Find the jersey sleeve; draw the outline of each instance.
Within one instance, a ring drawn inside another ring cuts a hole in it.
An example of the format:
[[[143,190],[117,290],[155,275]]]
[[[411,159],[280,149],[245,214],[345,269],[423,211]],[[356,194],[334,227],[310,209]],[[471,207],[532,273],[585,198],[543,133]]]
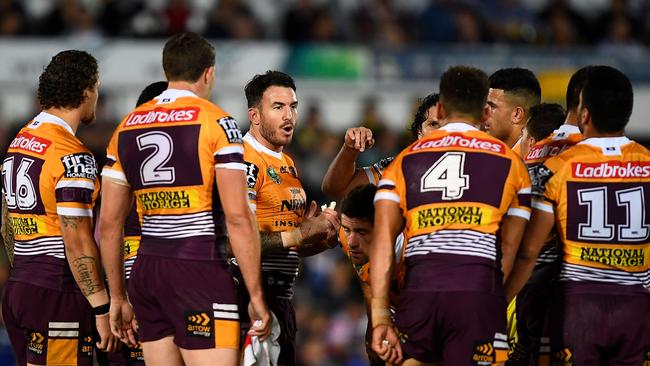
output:
[[[242,134],[235,119],[228,116],[217,118],[216,123],[209,122],[211,134],[211,141],[210,145],[214,156],[215,168],[220,169],[229,169],[246,171],[247,169],[243,157],[244,151],[242,139]]]
[[[533,198],[532,207],[539,210],[551,213],[554,213],[554,206],[559,200],[559,180],[557,172],[557,168],[563,163],[557,158],[551,158],[543,164],[539,166],[535,173],[534,184],[532,188],[533,194]]]
[[[398,182],[403,181],[401,166],[402,157],[400,154],[391,165],[389,165],[383,172],[382,176],[377,185],[378,185],[377,193],[375,195],[374,202],[382,200],[388,200],[393,201],[401,205],[401,204],[404,199],[403,194],[398,187]]]
[[[52,171],[55,188],[55,194],[57,214],[63,216],[72,216],[93,217],[93,207],[99,191],[99,181],[97,175],[97,168],[94,156],[90,152],[83,149],[57,149],[57,159],[53,162],[54,164]]]
[[[370,184],[377,185],[381,178],[384,171],[390,164],[394,159],[394,157],[388,157],[377,162],[370,166],[364,167],[362,168],[366,175]]]
[[[117,183],[124,185],[129,185],[125,174],[124,169],[119,159],[118,149],[118,145],[119,127],[113,135],[111,139],[107,148],[106,158],[106,162],[102,170],[101,176],[109,178]]]
[[[512,200],[508,208],[507,215],[520,217],[526,220],[530,220],[531,210],[531,183],[528,171],[523,162],[518,157],[513,160],[513,177],[516,194]]]
[[[259,174],[261,165],[258,163],[251,161],[245,161],[244,165],[246,168],[247,194],[250,206],[252,211],[256,213],[257,203],[257,196],[260,189],[262,185],[264,177],[262,174]]]

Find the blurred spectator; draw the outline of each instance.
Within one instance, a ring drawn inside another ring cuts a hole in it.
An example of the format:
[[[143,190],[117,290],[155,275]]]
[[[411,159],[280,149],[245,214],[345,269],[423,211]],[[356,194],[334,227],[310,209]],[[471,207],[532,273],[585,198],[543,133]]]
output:
[[[113,37],[122,35],[129,35],[132,33],[131,22],[136,13],[143,11],[145,6],[141,0],[104,0],[104,5],[101,9],[98,18],[98,23],[101,27],[104,35]]]
[[[318,151],[319,143],[322,136],[327,133],[322,126],[322,121],[321,112],[318,104],[313,103],[309,105],[306,118],[298,123],[298,130],[296,136],[296,140],[300,153],[314,153]]]
[[[12,0],[0,0],[0,36],[17,35],[24,32],[25,20],[25,13],[23,7],[18,1]]]
[[[454,13],[452,6],[453,2],[449,0],[429,0],[429,4],[420,14],[417,21],[418,37],[419,41],[424,42],[445,43],[449,43],[454,41],[456,37],[456,31],[453,13]]]
[[[187,30],[187,23],[191,13],[191,9],[186,0],[170,0],[162,13],[166,24],[166,35],[170,36],[176,33],[179,33]]]
[[[38,27],[40,36],[56,36],[67,35],[81,37],[96,37],[100,35],[100,31],[96,27],[95,18],[88,10],[80,0],[60,0],[57,4],[40,22]]]
[[[412,33],[412,18],[411,14],[396,7],[393,0],[381,0],[373,1],[367,0],[351,13],[351,22],[354,28],[354,40],[364,44],[368,43],[385,46],[398,46],[408,43],[414,35]]]
[[[635,38],[641,35],[642,31],[638,18],[629,11],[627,0],[611,0],[610,7],[599,15],[594,24],[594,37],[599,41],[603,41],[615,43],[629,43],[637,40]]]
[[[209,38],[255,39],[260,37],[261,33],[259,27],[252,11],[249,6],[239,0],[220,0],[214,10],[210,13],[207,27],[203,35]]]
[[[503,42],[518,43],[533,43],[536,41],[535,18],[530,9],[525,6],[518,0],[493,0],[481,2],[482,6],[482,11],[487,21],[489,30],[496,40]]]
[[[311,37],[312,25],[315,21],[317,14],[317,10],[311,0],[298,0],[287,10],[282,23],[282,34],[284,40],[295,43],[309,41]]]
[[[310,40],[317,42],[329,42],[342,41],[344,40],[343,35],[334,18],[332,8],[328,6],[325,6],[320,8],[316,11],[310,33]]]
[[[589,26],[585,18],[572,8],[567,0],[551,0],[545,9],[540,12],[539,19],[543,25],[546,43],[551,45],[568,46],[574,45],[578,43],[588,43],[591,39],[591,34]]]
[[[459,5],[455,7],[454,15],[456,34],[455,41],[464,44],[472,44],[485,43],[491,41],[491,36],[483,19],[478,11],[473,7],[469,5]]]

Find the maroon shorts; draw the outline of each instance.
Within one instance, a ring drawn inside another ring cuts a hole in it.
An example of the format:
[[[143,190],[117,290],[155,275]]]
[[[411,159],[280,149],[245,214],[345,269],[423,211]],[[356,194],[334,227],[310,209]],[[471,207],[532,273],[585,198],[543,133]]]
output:
[[[235,286],[225,261],[206,261],[188,260],[154,256],[139,255],[133,267],[128,285],[128,291],[139,325],[138,337],[141,342],[155,341],[171,335],[176,345],[184,349],[239,348],[239,337],[240,327]]]
[[[632,286],[602,285],[595,285],[600,288],[598,292],[576,292],[571,289],[574,284],[566,285],[558,291],[558,296],[551,306],[550,323],[550,340],[551,348],[550,357],[552,365],[643,365],[650,364],[650,294],[643,290],[636,292],[620,292],[621,288]],[[585,287],[591,285],[584,283],[579,284]]]
[[[91,307],[83,295],[79,292],[64,292],[20,282],[8,281],[3,298],[2,313],[7,330],[9,336],[19,364],[31,363],[35,364],[76,365],[93,365],[93,353],[96,340],[94,336],[95,322]]]
[[[506,322],[506,305],[504,297],[487,293],[471,292],[422,292],[405,290],[400,295],[399,303],[395,317],[406,358],[412,358],[422,362],[442,362],[447,365],[490,365],[495,362],[504,361],[507,356],[508,347],[505,334]]]

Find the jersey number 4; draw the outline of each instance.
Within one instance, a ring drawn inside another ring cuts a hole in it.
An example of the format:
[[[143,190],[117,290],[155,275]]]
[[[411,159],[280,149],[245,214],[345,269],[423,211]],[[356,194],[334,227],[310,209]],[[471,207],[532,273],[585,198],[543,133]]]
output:
[[[421,179],[420,189],[422,192],[441,191],[443,200],[453,200],[460,199],[465,191],[469,188],[469,175],[464,174],[465,152],[447,152],[434,163],[424,174]]]

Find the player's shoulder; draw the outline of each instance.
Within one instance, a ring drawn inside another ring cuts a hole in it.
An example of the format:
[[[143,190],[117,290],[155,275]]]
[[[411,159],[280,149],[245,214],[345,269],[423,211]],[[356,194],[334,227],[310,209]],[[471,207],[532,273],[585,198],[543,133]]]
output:
[[[271,150],[263,145],[249,132],[244,135],[242,139],[244,148],[244,161],[255,164],[259,167],[269,165],[273,161],[281,161],[287,157],[285,154]]]

